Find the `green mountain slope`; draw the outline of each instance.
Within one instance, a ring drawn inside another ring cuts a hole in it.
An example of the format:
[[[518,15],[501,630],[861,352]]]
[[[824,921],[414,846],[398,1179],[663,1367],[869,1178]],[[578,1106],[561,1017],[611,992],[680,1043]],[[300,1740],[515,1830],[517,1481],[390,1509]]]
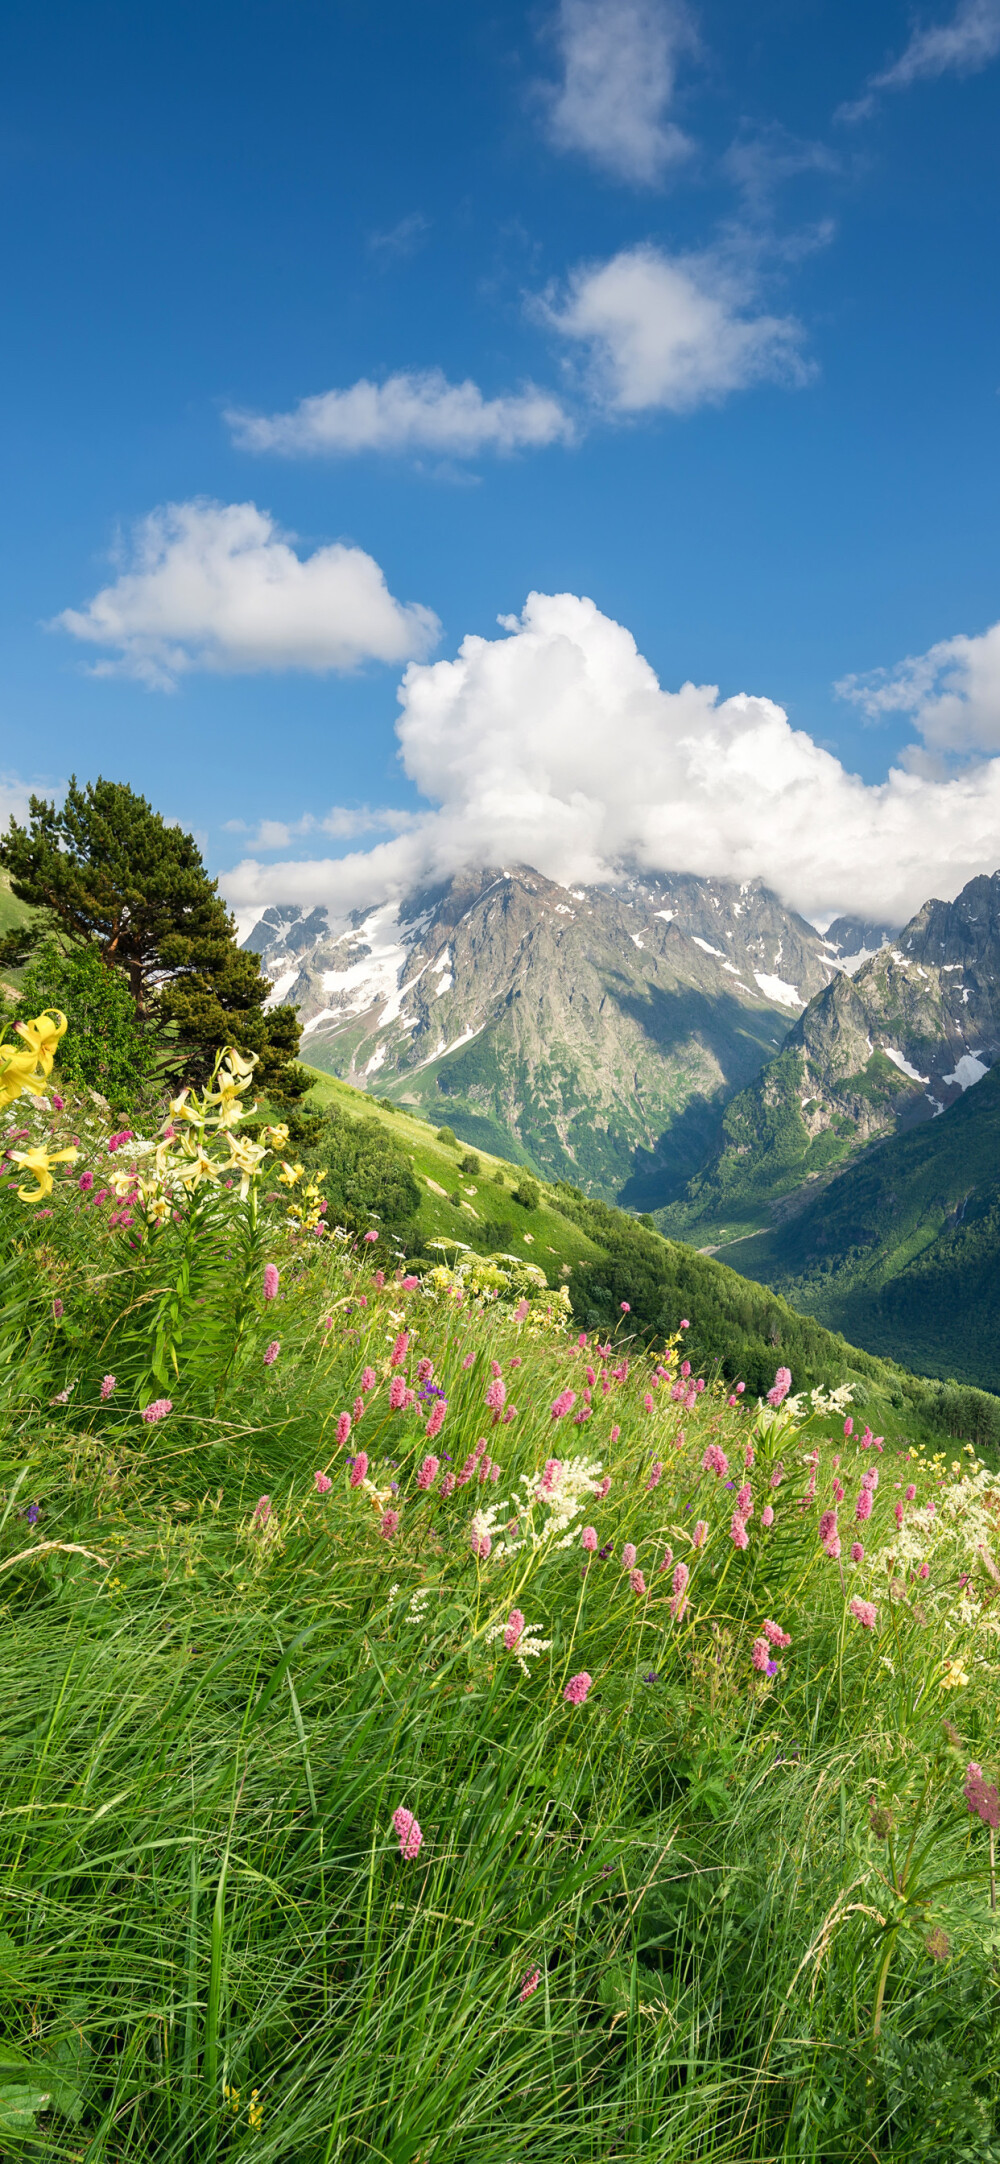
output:
[[[865,1345],[923,1373],[947,1374],[992,1390],[1000,1389],[1000,1064],[938,1120],[880,1143],[785,1221],[731,1249],[731,1259],[742,1272],[780,1288],[794,1304]]]
[[[856,1416],[866,1418],[889,1439],[935,1444],[956,1437],[982,1448],[1000,1448],[1000,1401],[980,1390],[933,1382],[846,1342],[811,1315],[798,1315],[783,1297],[678,1241],[667,1240],[625,1211],[589,1198],[565,1183],[540,1188],[537,1207],[526,1209],[513,1200],[522,1169],[484,1152],[475,1176],[459,1171],[466,1146],[440,1141],[424,1122],[318,1072],[308,1104],[379,1124],[394,1148],[405,1152],[421,1195],[412,1240],[413,1251],[436,1257],[441,1240],[495,1253],[497,1229],[503,1228],[505,1250],[540,1265],[553,1285],[568,1281],[573,1311],[581,1326],[625,1342],[637,1335],[660,1342],[686,1318],[692,1323],[686,1346],[696,1372],[718,1368],[732,1381],[743,1380],[756,1396],[769,1386],[779,1363],[790,1367],[796,1390],[851,1383]],[[448,1192],[461,1196],[457,1208]]]

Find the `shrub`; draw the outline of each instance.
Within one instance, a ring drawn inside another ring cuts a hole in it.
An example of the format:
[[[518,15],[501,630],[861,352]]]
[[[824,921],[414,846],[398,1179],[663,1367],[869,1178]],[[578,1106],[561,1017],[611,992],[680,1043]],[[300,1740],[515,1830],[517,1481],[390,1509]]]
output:
[[[534,1211],[538,1209],[540,1201],[540,1190],[537,1182],[530,1175],[520,1174],[517,1186],[512,1190],[512,1199],[527,1211]]]
[[[458,1146],[457,1136],[449,1126],[445,1125],[436,1131],[436,1139],[447,1146],[452,1147]]]
[[[469,1151],[461,1158],[459,1170],[471,1176],[480,1174],[481,1169],[481,1161],[477,1153],[473,1151]]]

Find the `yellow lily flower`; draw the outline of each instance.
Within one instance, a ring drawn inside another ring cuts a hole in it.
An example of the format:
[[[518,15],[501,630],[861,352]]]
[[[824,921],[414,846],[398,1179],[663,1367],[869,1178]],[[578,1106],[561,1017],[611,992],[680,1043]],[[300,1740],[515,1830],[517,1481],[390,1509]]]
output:
[[[243,1200],[248,1194],[251,1179],[257,1176],[262,1159],[267,1155],[266,1148],[246,1138],[237,1138],[227,1132],[226,1138],[230,1154],[230,1166],[241,1173],[240,1195]]]
[[[37,1071],[37,1062],[31,1050],[20,1050],[12,1045],[0,1045],[0,1110],[11,1103],[25,1090],[32,1087],[38,1094],[44,1085]]]
[[[291,1164],[283,1161],[278,1177],[280,1183],[290,1187],[294,1187],[302,1175],[304,1167],[300,1164]]]
[[[289,1139],[289,1130],[287,1124],[279,1124],[266,1127],[265,1131],[270,1147],[276,1151],[284,1147]]]
[[[220,1059],[219,1068],[220,1078],[224,1069],[228,1068],[234,1078],[243,1078],[246,1087],[258,1062],[258,1055],[252,1054],[244,1057],[235,1047],[227,1046],[223,1051]]]
[[[39,1146],[27,1151],[16,1151],[11,1153],[13,1161],[34,1175],[37,1185],[34,1189],[19,1187],[17,1191],[20,1199],[27,1203],[35,1203],[47,1196],[54,1189],[50,1167],[55,1164],[75,1161],[80,1153],[76,1148],[70,1148],[52,1153],[47,1152],[43,1147]]]
[[[31,1021],[19,1022],[15,1025],[16,1033],[21,1036],[33,1055],[34,1064],[40,1069],[43,1077],[47,1077],[51,1072],[57,1047],[68,1026],[65,1014],[58,1010],[46,1010]]]
[[[174,1175],[186,1187],[194,1187],[207,1180],[218,1180],[221,1168],[215,1164],[201,1145],[191,1145],[185,1156],[174,1161]]]

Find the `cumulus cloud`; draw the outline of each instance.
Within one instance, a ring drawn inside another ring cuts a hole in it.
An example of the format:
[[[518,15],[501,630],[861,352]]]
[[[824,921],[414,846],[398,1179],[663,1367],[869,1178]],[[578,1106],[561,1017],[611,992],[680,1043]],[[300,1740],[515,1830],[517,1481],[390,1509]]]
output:
[[[583,266],[571,275],[563,300],[551,296],[545,305],[546,320],[565,337],[590,347],[592,395],[622,415],[660,407],[680,414],[766,379],[801,384],[811,372],[800,351],[804,331],[794,318],[755,312],[753,275],[713,252],[671,257],[649,244],[623,251],[603,264]]]
[[[419,814],[393,808],[349,807],[334,806],[320,818],[309,813],[292,822],[267,819],[261,820],[253,833],[242,819],[232,819],[224,823],[223,831],[247,836],[247,846],[269,851],[288,847],[293,839],[300,839],[313,834],[322,834],[339,839],[351,839],[380,832],[401,834],[419,823]]]
[[[12,817],[22,824],[28,816],[31,787],[20,779],[14,772],[0,771],[0,834],[5,831]],[[52,794],[50,785],[35,784],[36,793]],[[55,793],[60,796],[64,785],[59,783]]]
[[[111,651],[95,665],[94,674],[128,674],[160,690],[173,688],[179,676],[192,670],[244,673],[295,669],[317,673],[352,670],[367,660],[395,662],[430,651],[441,632],[437,617],[419,603],[400,604],[390,593],[379,565],[362,549],[339,542],[320,547],[303,559],[272,517],[252,503],[229,504],[197,499],[153,510],[135,529],[127,566],[81,610],[65,609],[53,623],[84,643]]]
[[[659,185],[668,169],[689,156],[693,144],[667,114],[673,99],[678,58],[696,43],[690,16],[681,5],[668,5],[665,0],[561,0],[556,26],[563,78],[546,96],[550,136],[557,149],[580,152],[617,179],[642,187]]]
[[[722,701],[711,684],[665,691],[628,631],[583,597],[531,594],[520,617],[504,620],[501,638],[465,637],[455,659],[409,666],[399,687],[402,766],[425,798],[436,805],[396,838],[337,859],[262,864],[250,858],[222,879],[228,898],[243,909],[278,902],[325,903],[334,915],[469,866],[523,861],[564,882],[598,881],[623,863],[741,879],[762,875],[788,903],[815,919],[860,910],[884,921],[903,921],[932,891],[951,897],[972,874],[995,870],[1000,852],[1000,759],[984,761],[944,781],[895,767],[882,784],[867,785],[790,721],[768,698],[740,694]]]
[[[572,439],[571,421],[556,397],[529,384],[517,393],[487,399],[472,380],[451,384],[439,368],[419,373],[396,373],[380,384],[363,378],[350,387],[305,398],[291,411],[268,416],[236,411],[226,414],[239,447],[255,451],[271,451],[289,455],[349,455],[369,451],[398,454],[425,451],[466,458],[488,451],[506,453]]]
[[[844,677],[835,687],[840,695],[859,705],[873,720],[894,712],[909,713],[924,744],[934,751],[962,755],[978,752],[1000,752],[1000,626],[999,622],[977,636],[958,635],[934,645],[923,655],[906,658],[893,668]]]
[[[865,93],[857,100],[839,108],[836,118],[850,122],[866,118],[875,110],[879,91],[908,89],[915,82],[938,78],[949,73],[966,75],[982,71],[1000,52],[1000,0],[961,0],[953,16],[946,22],[914,31],[902,55],[885,70],[871,77]]]

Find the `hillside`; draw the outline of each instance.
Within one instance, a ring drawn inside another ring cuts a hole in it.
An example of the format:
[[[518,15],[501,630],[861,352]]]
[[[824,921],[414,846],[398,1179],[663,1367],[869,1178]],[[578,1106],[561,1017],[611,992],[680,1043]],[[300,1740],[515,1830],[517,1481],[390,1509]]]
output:
[[[427,1111],[435,1126],[445,1119],[467,1143],[642,1208],[667,1199],[689,1176],[714,1141],[723,1104],[779,1049],[792,1016],[843,967],[836,949],[762,886],[676,876],[623,878],[615,887],[564,888],[525,866],[466,874],[357,917],[346,930],[329,926],[325,910],[268,909],[247,941],[274,982],[274,998],[295,1001],[304,1025],[303,1050],[311,1061],[363,1089]]]
[[[482,1254],[513,1253],[542,1267],[553,1287],[567,1281],[574,1315],[584,1329],[639,1335],[660,1343],[686,1318],[692,1323],[686,1350],[696,1366],[718,1370],[730,1381],[744,1380],[753,1395],[766,1391],[778,1363],[790,1367],[796,1389],[852,1384],[855,1406],[890,1439],[933,1442],[957,1437],[983,1447],[1000,1448],[1000,1402],[977,1389],[945,1387],[850,1344],[811,1315],[797,1314],[786,1299],[682,1243],[662,1238],[649,1224],[562,1183],[540,1189],[537,1208],[526,1210],[512,1199],[522,1170],[482,1152],[476,1176],[459,1171],[466,1147],[440,1141],[424,1121],[371,1099],[342,1083],[318,1073],[308,1106],[334,1109],[354,1120],[378,1125],[389,1148],[406,1153],[421,1196],[409,1247],[414,1255],[458,1257],[457,1241]],[[447,1199],[449,1192],[461,1195],[457,1206]],[[503,1229],[503,1251],[495,1235]]]
[[[952,904],[929,900],[898,936],[860,967],[856,975],[840,974],[815,996],[793,1025],[780,1052],[725,1108],[720,1142],[682,1196],[663,1209],[662,1229],[703,1243],[720,1243],[769,1226],[776,1205],[816,1180],[826,1180],[860,1149],[881,1138],[932,1122],[983,1076],[1000,1053],[1000,874],[972,880]]]
[[[947,1374],[996,1392],[1000,1384],[1000,1072],[998,1065],[941,1118],[880,1143],[793,1216],[731,1250],[738,1269],[783,1291],[794,1305],[869,1347],[921,1373]]]

